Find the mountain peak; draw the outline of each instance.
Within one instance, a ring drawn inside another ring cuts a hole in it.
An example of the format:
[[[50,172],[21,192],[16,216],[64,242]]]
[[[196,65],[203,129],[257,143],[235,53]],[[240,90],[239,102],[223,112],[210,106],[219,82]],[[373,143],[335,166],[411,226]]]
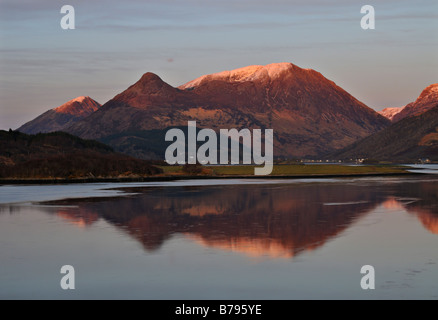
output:
[[[76,98],[71,100],[70,102],[83,102],[85,100],[90,100],[91,98],[87,96],[80,96]]]
[[[159,76],[154,73],[150,72],[145,72],[137,83],[148,83],[153,82],[164,83],[164,82]]]
[[[291,75],[296,72],[300,73],[305,72],[314,71],[310,69],[303,69],[291,63],[284,62],[282,63],[276,63],[265,65],[253,65],[245,67],[202,76],[179,87],[182,90],[198,87],[210,81],[220,81],[232,83],[252,81],[256,82],[273,81],[287,74]]]
[[[61,113],[79,117],[84,117],[90,114],[95,111],[101,106],[99,103],[87,96],[80,96],[73,99],[56,108],[52,109],[57,113]]]
[[[18,130],[24,133],[33,134],[43,132],[63,131],[69,126],[78,121],[86,117],[95,111],[100,108],[100,104],[88,96],[80,96],[65,103],[58,107],[51,109],[21,126]]]
[[[133,107],[140,108],[144,108],[155,105],[166,106],[171,106],[177,99],[180,92],[178,89],[173,87],[165,82],[157,75],[151,72],[148,72],[143,74],[139,80],[121,93],[114,97],[113,101],[121,101]]]
[[[151,72],[148,72],[143,74],[141,78],[134,84],[127,89],[128,92],[137,94],[154,92],[159,90],[163,88],[169,88],[174,89],[174,88],[165,82],[157,75]]]

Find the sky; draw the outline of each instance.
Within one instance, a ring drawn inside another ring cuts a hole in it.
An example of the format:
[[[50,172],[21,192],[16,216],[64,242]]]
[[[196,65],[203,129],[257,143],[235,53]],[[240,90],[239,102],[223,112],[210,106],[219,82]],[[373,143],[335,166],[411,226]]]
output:
[[[385,107],[399,107],[415,100],[426,86],[438,82],[438,0],[381,0],[377,1],[353,0],[163,0],[157,1],[123,0],[0,0],[0,129],[15,129],[44,112],[79,96],[89,96],[103,104],[134,83],[146,72],[154,72],[171,85],[178,86],[203,75],[253,65],[263,65],[279,62],[290,62],[300,67],[314,69],[378,112]],[[75,8],[75,30],[61,29],[61,6],[69,4]],[[363,5],[372,5],[375,10],[375,30],[363,30],[360,25],[363,15],[360,10]]]

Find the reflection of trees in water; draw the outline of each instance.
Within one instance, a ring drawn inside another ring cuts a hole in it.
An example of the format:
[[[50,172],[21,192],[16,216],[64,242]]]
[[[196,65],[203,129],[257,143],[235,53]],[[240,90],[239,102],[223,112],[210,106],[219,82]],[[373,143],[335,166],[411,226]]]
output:
[[[436,232],[438,224],[438,218],[436,214],[437,198],[437,183],[412,183],[387,186],[361,186],[338,184],[254,185],[197,187],[145,188],[140,195],[122,198],[90,200],[73,200],[80,207],[63,210],[63,214],[73,215],[76,219],[82,215],[81,223],[91,223],[96,220],[96,214],[125,231],[141,242],[147,251],[157,249],[174,234],[182,233],[204,245],[241,252],[251,255],[293,256],[303,251],[318,248],[331,239],[337,236],[355,221],[382,203],[386,206],[400,206],[417,215],[429,231]],[[423,195],[422,200],[412,201],[413,198],[419,198]]]

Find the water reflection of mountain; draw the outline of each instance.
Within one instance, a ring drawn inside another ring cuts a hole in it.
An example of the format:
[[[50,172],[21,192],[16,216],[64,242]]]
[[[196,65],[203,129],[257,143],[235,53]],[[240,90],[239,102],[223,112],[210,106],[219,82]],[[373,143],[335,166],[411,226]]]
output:
[[[80,207],[78,208],[64,208],[57,211],[57,216],[58,216],[79,227],[85,227],[94,223],[99,220],[99,214],[86,208]]]
[[[240,252],[251,255],[266,255],[291,257],[305,250],[310,250],[319,247],[342,232],[358,218],[371,210],[383,201],[378,194],[372,190],[364,192],[364,188],[360,187],[331,184],[307,184],[303,185],[255,185],[216,187],[189,187],[151,188],[143,189],[140,195],[123,198],[92,200],[73,200],[80,207],[63,210],[63,214],[69,213],[77,219],[81,212],[87,214],[81,222],[95,220],[92,212],[127,232],[142,243],[146,250],[156,250],[174,234],[181,233],[205,245]]]
[[[429,181],[425,180],[418,183],[409,183],[396,186],[395,194],[399,197],[395,199],[410,213],[415,214],[427,230],[434,234],[438,234],[438,181],[431,180]]]
[[[62,208],[43,209],[52,212],[56,209],[57,215],[78,226],[85,227],[101,219],[105,220],[131,235],[141,243],[148,252],[159,249],[163,243],[175,234],[182,234],[205,246],[240,252],[254,256],[262,255],[291,257],[303,251],[320,247],[325,243],[338,236],[356,220],[381,205],[385,210],[404,211],[415,215],[426,229],[431,233],[438,234],[438,181],[424,179],[424,181],[410,181],[384,184],[380,183],[360,184],[326,183],[279,185],[246,185],[198,187],[135,188],[126,190],[141,193],[134,196],[114,198],[79,199],[49,202]],[[18,206],[0,206],[0,213],[20,211]]]

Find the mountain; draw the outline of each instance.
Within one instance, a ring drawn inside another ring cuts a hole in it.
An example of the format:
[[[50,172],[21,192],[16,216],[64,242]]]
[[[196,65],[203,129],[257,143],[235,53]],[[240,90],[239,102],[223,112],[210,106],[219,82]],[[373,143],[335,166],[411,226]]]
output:
[[[438,161],[438,102],[436,102],[433,108],[426,112],[405,118],[393,124],[389,127],[381,131],[353,144],[341,151],[333,153],[327,157],[331,159],[370,159],[385,160],[401,162],[411,162],[420,159],[428,158],[434,161]]]
[[[433,108],[438,102],[438,82],[425,88],[415,102],[413,102],[401,108],[400,112],[394,115],[392,121],[395,122],[399,121],[405,118],[423,113]]]
[[[36,118],[28,122],[17,129],[18,131],[29,134],[43,133],[48,132],[61,131],[89,115],[98,109],[101,105],[97,102],[89,97],[81,96],[69,101],[58,107],[47,111]]]
[[[411,162],[420,159],[428,158],[435,161],[438,160],[438,83],[429,86],[425,88],[415,102],[413,102],[395,111],[392,118],[393,124],[389,127],[377,133],[363,139],[337,152],[330,154],[327,158],[334,159],[368,159],[384,160],[402,162]],[[387,115],[391,114],[388,109]]]
[[[134,175],[145,175],[161,173],[162,170],[151,165],[148,161],[136,159],[128,156],[116,153],[108,146],[96,141],[84,140],[63,132],[56,132],[33,135],[29,135],[16,131],[6,131],[0,130],[0,178],[81,178],[114,177]]]
[[[393,108],[386,108],[379,112],[379,114],[380,114],[388,119],[392,121],[394,117],[402,111],[404,107],[397,107]]]
[[[66,131],[84,138],[101,140],[112,146],[118,151],[142,158],[163,158],[166,145],[164,138],[165,132],[172,126],[186,127],[189,120],[196,120],[198,128],[210,128],[214,130],[234,128],[238,129],[247,128],[251,130],[257,128],[274,130],[274,156],[298,157],[317,157],[341,148],[388,126],[391,122],[365,105],[319,73],[310,69],[303,69],[290,63],[279,63],[263,66],[251,66],[204,76],[189,82],[177,88],[171,86],[153,73],[145,73],[140,80],[113,98],[92,114],[68,127]]]

